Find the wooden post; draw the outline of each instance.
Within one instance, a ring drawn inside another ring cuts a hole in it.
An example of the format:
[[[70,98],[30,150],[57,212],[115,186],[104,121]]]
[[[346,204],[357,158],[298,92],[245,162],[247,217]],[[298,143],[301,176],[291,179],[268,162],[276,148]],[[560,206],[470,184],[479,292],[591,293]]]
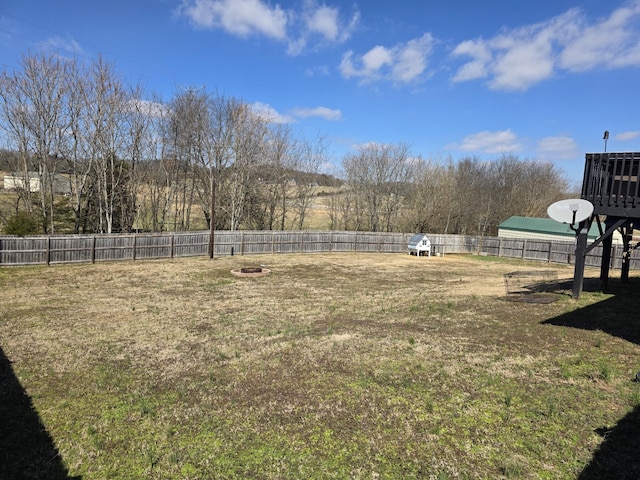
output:
[[[214,259],[215,241],[215,220],[216,184],[214,176],[213,168],[210,164],[210,169],[209,173],[210,177],[211,202],[210,207],[210,219],[208,245],[208,255],[210,259]]]
[[[552,250],[553,242],[551,241],[549,241],[548,256],[548,263],[551,263]]]
[[[49,266],[50,264],[50,258],[51,242],[51,238],[49,235],[47,238],[45,256],[45,260],[46,266]]]
[[[601,265],[600,272],[600,285],[602,290],[605,291],[608,289],[608,282],[609,272],[611,265],[611,255],[613,235],[610,235],[604,239],[602,243]],[[616,258],[614,252],[614,259]]]
[[[632,237],[629,231],[632,228],[627,226],[622,228],[623,248],[621,270],[621,283],[628,283],[629,277],[630,264],[631,256],[633,250],[630,245]]]
[[[575,254],[575,263],[573,284],[572,291],[572,296],[574,299],[578,299],[583,289],[584,277],[584,273],[588,232],[592,222],[588,219],[579,223]]]
[[[174,232],[171,232],[170,239],[170,258],[173,259],[174,257],[174,239],[175,235]]]
[[[502,238],[499,238],[499,244],[498,257],[501,258],[502,256]]]
[[[242,231],[241,234],[241,244],[240,255],[244,255],[244,231]]]
[[[137,235],[135,234],[133,235],[132,246],[132,260],[135,261],[136,259],[136,255],[137,239]]]
[[[524,261],[525,257],[526,249],[527,245],[527,241],[528,240],[524,239],[523,244],[522,258]]]
[[[92,264],[94,264],[96,260],[96,237],[97,236],[93,235],[92,240],[91,259]]]

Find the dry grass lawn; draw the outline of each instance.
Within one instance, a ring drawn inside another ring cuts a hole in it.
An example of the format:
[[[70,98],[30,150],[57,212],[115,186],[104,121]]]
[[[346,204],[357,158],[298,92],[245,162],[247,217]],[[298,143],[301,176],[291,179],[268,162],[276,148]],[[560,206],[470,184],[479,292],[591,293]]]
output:
[[[579,302],[569,298],[571,267],[476,257],[415,258],[405,255],[325,254],[183,259],[44,267],[0,269],[0,358],[5,364],[0,380],[16,390],[0,401],[0,478],[148,478],[261,478],[265,479],[340,478],[527,478],[536,479],[607,478],[603,472],[640,472],[636,453],[624,451],[640,431],[632,429],[640,402],[640,385],[631,381],[640,367],[637,279],[627,288],[612,280],[615,295],[586,290]],[[553,304],[506,302],[503,274],[517,270],[557,271]],[[231,276],[231,269],[262,264],[272,270],[271,276],[248,279]]]

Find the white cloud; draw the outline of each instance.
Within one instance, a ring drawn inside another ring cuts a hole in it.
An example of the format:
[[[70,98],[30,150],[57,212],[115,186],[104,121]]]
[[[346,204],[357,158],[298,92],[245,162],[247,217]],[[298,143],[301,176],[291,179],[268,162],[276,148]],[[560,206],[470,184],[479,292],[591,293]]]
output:
[[[335,41],[337,38],[339,33],[338,18],[339,13],[337,8],[321,5],[310,12],[306,21],[306,25],[309,32],[318,33],[328,40]]]
[[[636,1],[616,10],[607,18],[591,25],[585,25],[581,24],[575,37],[570,39],[560,57],[560,66],[571,71],[585,71],[601,66],[608,68],[615,68],[640,65],[640,37],[637,30],[637,23],[640,16],[640,2]]]
[[[178,10],[178,14],[186,16],[195,27],[214,29],[220,28],[232,34],[244,37],[254,34],[261,35],[280,40],[286,39],[287,13],[278,5],[272,7],[268,4],[260,0],[183,0]]]
[[[341,43],[349,38],[359,22],[360,15],[357,10],[349,19],[344,19],[338,7],[319,4],[314,0],[305,0],[300,10],[284,9],[278,4],[273,5],[265,0],[183,0],[176,10],[177,15],[187,18],[194,27],[208,29],[220,29],[230,34],[242,37],[255,36],[264,36],[285,43],[289,54],[297,55],[303,52],[311,43],[317,45]]]
[[[491,59],[491,52],[489,47],[486,42],[469,40],[461,43],[454,49],[453,56],[460,56],[464,55],[473,57],[475,60],[468,62],[458,69],[453,78],[453,82],[472,80],[488,76],[488,70],[487,65]]]
[[[297,108],[292,111],[293,115],[300,118],[317,117],[332,121],[340,120],[342,118],[342,114],[340,110],[332,109],[325,107],[320,106],[313,108]]]
[[[54,36],[44,41],[39,44],[40,48],[46,51],[53,51],[57,53],[64,52],[73,55],[83,55],[84,51],[78,42],[73,39],[69,38],[63,38],[59,36]]]
[[[541,160],[547,160],[551,161],[556,160],[569,160],[574,159],[580,156],[580,152],[578,146],[573,138],[561,135],[562,136],[546,137],[538,142],[538,155]]]
[[[314,107],[299,107],[294,109],[288,114],[284,114],[279,112],[270,105],[262,102],[255,102],[250,106],[253,112],[265,120],[271,123],[283,124],[288,123],[295,123],[297,118],[304,118],[317,117],[332,121],[341,120],[342,114],[340,110],[327,108],[322,106]]]
[[[461,144],[452,146],[459,150],[477,153],[497,154],[504,153],[516,153],[522,150],[523,147],[516,135],[510,129],[492,132],[490,131],[483,131],[468,136],[464,138]]]
[[[280,124],[293,123],[294,119],[290,116],[279,113],[278,111],[269,105],[261,102],[254,102],[251,106],[252,111],[257,115],[268,122],[273,123]]]
[[[365,84],[382,79],[390,80],[396,83],[409,83],[419,79],[427,68],[429,56],[432,52],[434,41],[433,37],[427,33],[421,37],[389,48],[378,45],[356,59],[353,51],[349,51],[344,54],[340,66],[340,71],[345,78],[357,77],[361,78],[361,83]]]
[[[128,107],[130,112],[139,113],[150,117],[161,118],[169,114],[172,110],[168,106],[162,103],[141,99],[133,99],[128,101]]]
[[[640,138],[640,131],[628,131],[626,132],[622,132],[614,136],[615,141],[616,140],[623,141],[633,140],[637,138]]]
[[[318,66],[307,68],[304,72],[306,76],[310,77],[319,76],[324,76],[329,75],[330,71],[330,70],[327,66],[321,65],[322,66]]]
[[[451,54],[455,57],[470,57],[471,59],[459,67],[452,76],[452,81],[459,82],[487,78],[489,87],[498,90],[525,90],[563,71],[576,72],[600,68],[640,67],[640,36],[637,31],[640,18],[640,0],[634,0],[615,10],[606,18],[589,22],[582,10],[575,8],[543,22],[505,31],[492,38],[467,40],[458,44]]]
[[[319,5],[313,0],[306,0],[303,5],[302,13],[290,12],[292,19],[299,20],[291,22],[287,53],[291,55],[298,55],[307,48],[310,43],[314,44],[316,48],[328,44],[338,44],[346,41],[357,27],[360,17],[359,11],[355,11],[347,22],[343,19],[338,8],[325,5]]]

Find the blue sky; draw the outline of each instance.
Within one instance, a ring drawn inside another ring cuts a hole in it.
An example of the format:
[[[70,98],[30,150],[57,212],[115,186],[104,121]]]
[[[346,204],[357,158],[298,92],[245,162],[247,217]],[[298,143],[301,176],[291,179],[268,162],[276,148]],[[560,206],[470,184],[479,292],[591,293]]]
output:
[[[329,152],[337,166],[345,153],[366,142],[403,142],[409,144],[413,153],[438,160],[473,156],[489,161],[510,153],[524,159],[553,161],[574,185],[581,182],[585,153],[603,151],[603,131],[611,131],[606,151],[639,151],[640,143],[640,0],[544,0],[532,3],[512,0],[333,1],[307,0],[113,0],[96,2],[84,0],[1,0],[0,5],[0,67],[10,69],[18,68],[22,54],[44,50],[91,61],[100,52],[130,83],[139,83],[168,101],[179,88],[202,87],[241,99],[311,138],[324,134],[330,143]]]

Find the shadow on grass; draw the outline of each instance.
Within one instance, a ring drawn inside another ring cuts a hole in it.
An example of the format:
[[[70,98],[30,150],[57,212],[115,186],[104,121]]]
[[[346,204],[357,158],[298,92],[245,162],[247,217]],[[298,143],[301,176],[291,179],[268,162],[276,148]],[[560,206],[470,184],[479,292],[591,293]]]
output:
[[[31,401],[16,376],[9,360],[0,347],[0,479],[6,480],[41,479],[53,480],[70,479],[79,480],[81,477],[70,477],[51,438],[41,420]]]
[[[633,343],[640,345],[640,284],[635,278],[630,283],[625,285],[611,280],[609,292],[615,294],[611,298],[546,321],[546,324],[590,330],[599,330]],[[595,431],[604,438],[590,462],[579,476],[578,480],[640,479],[640,406],[636,406],[634,410],[618,421],[615,426],[603,426]],[[590,284],[585,283],[585,291],[597,291],[597,281]]]

